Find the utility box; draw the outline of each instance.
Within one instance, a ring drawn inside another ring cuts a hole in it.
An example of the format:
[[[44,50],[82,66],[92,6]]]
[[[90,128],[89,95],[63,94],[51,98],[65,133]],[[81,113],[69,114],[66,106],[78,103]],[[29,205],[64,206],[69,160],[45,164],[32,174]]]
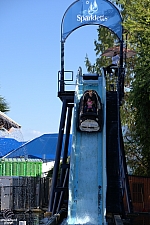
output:
[[[13,181],[12,177],[0,177],[0,209],[1,211],[5,209],[11,209],[12,207],[12,196],[13,196],[12,192],[13,190],[12,185],[13,187]]]

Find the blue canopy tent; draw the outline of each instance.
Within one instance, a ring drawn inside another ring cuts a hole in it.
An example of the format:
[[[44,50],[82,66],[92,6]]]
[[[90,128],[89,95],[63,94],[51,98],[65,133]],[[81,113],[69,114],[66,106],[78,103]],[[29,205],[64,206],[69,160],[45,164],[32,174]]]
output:
[[[13,150],[14,150],[20,147],[21,146],[27,142],[19,142],[16,140],[12,138],[0,138],[0,157],[3,157],[4,156]]]
[[[45,161],[51,161],[55,160],[56,150],[57,146],[58,134],[45,134],[28,142],[20,146],[14,150],[5,155],[4,157],[9,158],[25,157],[30,158],[39,158],[44,160]],[[72,135],[70,135],[69,148],[68,156],[69,154],[70,156]],[[64,146],[65,136],[64,134],[64,141],[63,139],[62,150]],[[62,153],[63,155],[63,150]]]

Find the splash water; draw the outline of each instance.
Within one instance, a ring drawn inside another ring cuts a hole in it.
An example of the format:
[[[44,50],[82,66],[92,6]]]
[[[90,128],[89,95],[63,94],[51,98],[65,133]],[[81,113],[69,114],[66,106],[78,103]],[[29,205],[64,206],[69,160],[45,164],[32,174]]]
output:
[[[0,129],[0,138],[3,138],[1,137],[6,138],[12,138],[18,141],[23,142],[24,142],[24,139],[21,129],[15,128],[11,128],[10,131],[8,131],[5,129]]]
[[[16,128],[12,128],[8,131],[5,129],[0,129],[0,147],[1,145],[0,152],[0,156],[9,157],[11,157],[11,151],[13,151],[13,155],[12,156],[15,157],[15,152],[14,150],[19,148],[19,147],[25,143],[23,135],[21,129]],[[21,155],[26,158],[27,154],[28,155],[26,147],[22,148],[22,150]],[[7,156],[5,155],[9,152],[10,152],[9,156]],[[17,151],[16,154],[18,154]]]

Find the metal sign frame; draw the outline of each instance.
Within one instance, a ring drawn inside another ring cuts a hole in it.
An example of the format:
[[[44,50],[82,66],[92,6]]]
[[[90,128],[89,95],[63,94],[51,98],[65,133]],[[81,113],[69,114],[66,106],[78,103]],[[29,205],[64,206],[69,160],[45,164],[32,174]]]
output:
[[[123,33],[122,18],[120,13],[117,7],[109,1],[107,0],[89,0],[91,1],[83,0],[78,0],[74,2],[67,8],[67,9],[62,19],[61,28],[61,71],[60,88],[60,92],[64,92],[64,45],[66,40],[71,33],[75,30],[83,26],[88,25],[98,25],[106,27],[116,35],[120,43],[120,67],[123,67]]]

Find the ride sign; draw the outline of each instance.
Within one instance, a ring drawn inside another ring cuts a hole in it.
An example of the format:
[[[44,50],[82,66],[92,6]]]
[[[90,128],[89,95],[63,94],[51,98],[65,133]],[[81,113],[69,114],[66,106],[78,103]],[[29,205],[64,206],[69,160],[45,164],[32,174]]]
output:
[[[68,36],[76,29],[82,26],[87,25],[100,25],[106,27],[116,34],[120,41],[121,39],[122,41],[122,19],[119,11],[112,3],[107,0],[88,0],[90,1],[84,0],[78,0],[71,4],[66,11],[63,17],[61,27],[61,41],[65,41]]]

